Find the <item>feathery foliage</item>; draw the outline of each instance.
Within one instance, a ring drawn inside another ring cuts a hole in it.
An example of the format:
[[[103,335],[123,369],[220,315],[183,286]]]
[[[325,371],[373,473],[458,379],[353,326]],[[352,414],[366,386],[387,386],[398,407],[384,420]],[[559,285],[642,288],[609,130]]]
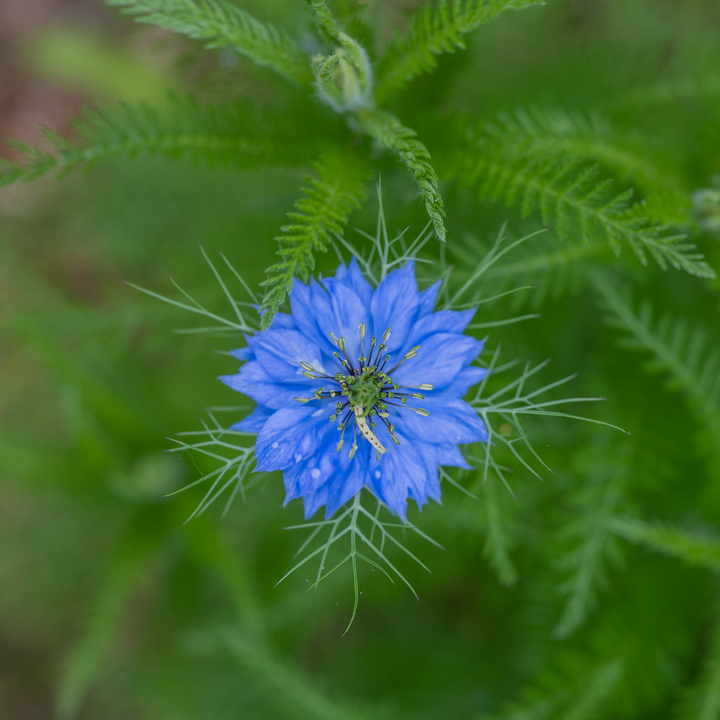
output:
[[[88,168],[103,160],[122,157],[133,158],[144,153],[176,159],[186,156],[194,161],[227,167],[248,168],[270,163],[296,164],[308,158],[293,128],[280,128],[257,113],[246,103],[230,103],[223,105],[201,104],[189,98],[171,98],[169,105],[161,109],[143,105],[122,104],[117,107],[106,106],[87,111],[74,124],[79,141],[69,141],[46,129],[43,134],[57,147],[54,155],[18,142],[11,145],[24,156],[20,163],[0,159],[0,187],[19,182],[29,182],[55,170],[61,177],[81,167]],[[287,149],[278,152],[279,143]]]
[[[307,83],[311,78],[308,57],[287,33],[271,25],[261,22],[227,0],[104,0],[108,5],[121,8],[124,13],[135,16],[138,22],[149,23],[191,38],[205,41],[207,48],[218,48],[229,47],[260,65],[268,66],[283,76],[298,83]]]
[[[283,235],[276,238],[280,246],[278,252],[283,261],[268,267],[268,277],[261,285],[267,289],[262,305],[263,312],[262,328],[269,327],[285,297],[291,290],[294,276],[306,282],[315,266],[314,253],[327,251],[331,233],[342,235],[344,227],[352,210],[357,207],[365,196],[365,190],[368,173],[365,165],[354,160],[351,156],[326,157],[314,166],[318,177],[308,179],[312,187],[304,188],[305,196],[295,203],[296,210],[287,214],[294,223],[281,227]]]
[[[625,491],[629,474],[627,445],[620,446],[606,441],[592,445],[575,466],[586,478],[586,483],[572,495],[572,520],[563,528],[561,539],[572,549],[557,560],[557,567],[569,575],[559,589],[567,599],[562,615],[553,631],[555,637],[565,639],[583,624],[597,603],[597,591],[607,589],[607,567],[619,563],[621,556],[619,545],[609,524],[627,502]]]
[[[609,324],[631,335],[622,339],[622,347],[653,353],[653,360],[646,364],[647,369],[657,371],[668,371],[672,377],[671,385],[682,390],[688,398],[691,408],[710,433],[711,445],[717,450],[717,439],[720,435],[720,347],[714,342],[707,330],[700,328],[692,329],[685,320],[674,320],[668,315],[664,315],[655,324],[651,302],[646,300],[640,306],[638,312],[634,310],[627,293],[617,289],[606,275],[597,274],[595,284],[610,314],[608,320]]]
[[[716,618],[714,627],[710,636],[706,653],[697,683],[685,691],[679,706],[679,710],[675,716],[675,720],[713,720],[720,715],[720,628]]]
[[[689,565],[703,567],[716,571],[720,571],[720,541],[714,537],[710,537],[689,533],[681,529],[658,523],[650,523],[631,518],[615,518],[611,524],[612,531],[635,544],[641,545],[656,552],[683,560]]]
[[[623,674],[623,662],[616,659],[593,669],[591,673],[570,687],[565,687],[550,695],[524,704],[514,704],[505,711],[497,714],[483,716],[481,720],[549,720],[557,718],[561,720],[591,720],[603,716]]]
[[[433,71],[437,66],[437,55],[465,48],[463,36],[473,31],[481,25],[489,22],[506,10],[520,10],[536,5],[543,5],[545,0],[440,0],[436,3],[430,2],[410,18],[404,37],[396,30],[394,41],[386,50],[380,64],[376,97],[380,103],[386,102],[398,91],[405,87],[412,79],[420,74]]]
[[[430,155],[427,149],[420,141],[415,139],[417,134],[412,129],[405,127],[395,115],[376,109],[374,110],[364,110],[358,113],[357,120],[361,128],[375,139],[381,145],[396,154],[413,176],[420,189],[427,213],[431,219],[438,238],[443,242],[447,238],[444,223],[445,212],[442,198],[438,191],[438,177],[430,163]]]
[[[553,226],[561,239],[566,240],[579,236],[586,244],[601,236],[608,242],[616,255],[620,255],[624,243],[628,244],[643,265],[648,265],[648,254],[665,270],[669,265],[699,277],[714,278],[715,273],[692,244],[682,234],[667,234],[665,227],[639,215],[636,208],[629,205],[633,191],[628,190],[616,195],[610,194],[611,179],[599,180],[598,166],[585,166],[574,158],[568,159],[563,154],[547,153],[528,157],[518,152],[511,137],[490,135],[477,142],[474,148],[464,150],[459,174],[464,182],[476,187],[481,198],[504,199],[508,206],[519,205],[524,216],[539,208],[544,223]]]
[[[686,224],[690,207],[690,193],[682,172],[661,150],[652,145],[652,138],[634,131],[619,130],[610,119],[596,110],[586,115],[556,107],[534,107],[531,111],[520,110],[514,114],[501,113],[496,121],[481,128],[480,134],[486,133],[496,146],[502,145],[516,159],[542,158],[551,156],[598,163],[621,180],[630,182],[652,200],[642,211],[656,213],[654,221]]]

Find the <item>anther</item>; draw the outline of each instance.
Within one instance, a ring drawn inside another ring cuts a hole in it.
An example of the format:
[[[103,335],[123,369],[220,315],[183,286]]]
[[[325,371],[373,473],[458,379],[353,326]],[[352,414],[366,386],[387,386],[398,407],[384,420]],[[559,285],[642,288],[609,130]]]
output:
[[[311,398],[305,398],[295,397],[294,399],[299,402],[302,403],[306,403],[311,401],[313,399]]]
[[[308,372],[317,372],[312,365],[304,361],[301,361],[300,365],[301,365],[302,369]]]
[[[422,408],[409,408],[411,409],[417,414],[426,417],[430,416],[430,412]]]
[[[383,342],[386,344],[391,335],[391,327],[388,327],[385,332],[383,336]]]
[[[419,389],[423,391],[429,391],[433,390],[434,386],[431,384],[427,383],[423,383],[418,386],[418,390]]]

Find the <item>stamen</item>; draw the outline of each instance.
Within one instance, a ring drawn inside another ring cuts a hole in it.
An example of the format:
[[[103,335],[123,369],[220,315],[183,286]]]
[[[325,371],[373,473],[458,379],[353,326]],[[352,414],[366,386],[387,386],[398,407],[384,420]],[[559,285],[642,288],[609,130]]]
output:
[[[349,459],[353,459],[356,452],[358,448],[356,440],[357,432],[357,424],[353,425],[354,431],[353,445],[349,454]]]
[[[315,400],[346,398],[335,401],[334,412],[329,416],[331,422],[335,423],[342,416],[337,428],[341,435],[335,451],[340,451],[344,445],[344,435],[353,414],[353,441],[349,456],[352,460],[358,450],[357,435],[358,428],[375,449],[378,461],[385,451],[371,429],[377,427],[378,422],[382,421],[396,446],[401,443],[394,432],[395,428],[390,421],[389,407],[406,408],[408,398],[423,400],[425,396],[418,392],[396,392],[400,390],[432,390],[434,386],[426,382],[416,386],[400,386],[392,381],[391,374],[406,361],[415,357],[420,346],[414,347],[405,354],[402,359],[389,370],[384,371],[392,356],[383,354],[387,349],[387,342],[391,335],[391,327],[386,329],[379,344],[376,337],[372,337],[371,346],[368,357],[364,354],[364,340],[368,329],[363,321],[358,327],[360,338],[360,355],[357,359],[359,369],[356,370],[348,354],[345,338],[328,333],[340,352],[332,352],[344,370],[331,376],[317,370],[307,361],[300,362],[303,376],[314,380],[325,379],[336,384],[335,388],[328,389],[324,386],[314,390],[312,398],[295,398],[297,402],[305,403]],[[409,407],[418,415],[428,417],[430,412],[422,408]]]
[[[391,374],[398,368],[406,361],[418,355],[417,351],[420,346],[416,346],[407,352],[402,360],[390,370],[389,369],[388,374]]]

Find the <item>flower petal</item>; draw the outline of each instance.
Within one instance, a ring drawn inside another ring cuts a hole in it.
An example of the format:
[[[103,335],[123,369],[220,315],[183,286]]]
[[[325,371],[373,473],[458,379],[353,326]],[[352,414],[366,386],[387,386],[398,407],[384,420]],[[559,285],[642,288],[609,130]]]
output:
[[[392,375],[393,380],[400,385],[416,386],[422,383],[431,383],[436,388],[441,389],[449,386],[461,369],[479,355],[484,343],[468,336],[449,333],[437,333],[428,337],[422,344],[417,356],[407,361],[396,371]]]
[[[436,456],[438,464],[444,466],[460,467],[466,469],[471,469],[472,466],[468,464],[457,445],[444,443],[435,446],[436,452]]]
[[[254,356],[251,347],[246,347],[229,351],[230,355],[240,361],[245,362],[250,360],[254,358]]]
[[[331,300],[333,315],[326,318],[325,322],[328,332],[332,331],[336,336],[345,338],[347,352],[353,365],[357,364],[356,360],[360,355],[360,344],[359,327],[362,322],[366,324],[368,334],[372,334],[372,327],[367,327],[370,323],[370,316],[369,309],[352,289],[339,283],[329,285],[329,293]],[[365,341],[365,347],[369,346],[369,341]]]
[[[319,371],[324,372],[322,355],[318,347],[304,336],[300,331],[291,329],[281,329],[277,330],[266,330],[248,338],[248,343],[265,373],[275,382],[292,383],[305,381],[300,363],[304,361],[309,363]]]
[[[416,499],[425,497],[428,480],[428,470],[422,456],[410,440],[401,434],[397,434],[400,444],[391,448],[377,460],[372,455],[369,465],[369,485],[378,498],[402,519],[406,520],[407,497],[411,496]]]
[[[267,421],[257,438],[255,452],[257,460],[256,471],[283,470],[314,454],[325,436],[334,426],[328,421],[331,408],[304,407],[300,408],[283,408],[274,413]]]
[[[332,317],[332,308],[329,294],[311,277],[310,285],[306,285],[300,282],[295,282],[290,297],[292,313],[299,330],[314,344],[329,355],[336,349],[329,336],[329,328],[324,328],[328,318]]]
[[[318,383],[301,377],[302,382],[297,382],[284,384],[274,382],[264,371],[257,360],[253,360],[241,367],[238,373],[234,375],[220,376],[220,380],[234,390],[248,396],[257,403],[276,410],[285,407],[296,405],[295,397],[310,397]]]
[[[455,377],[451,384],[445,388],[436,392],[432,391],[431,397],[444,396],[451,396],[464,397],[469,388],[479,383],[487,376],[489,371],[485,368],[473,366],[463,368]]]
[[[327,278],[323,279],[322,283],[328,290],[334,285],[340,284],[354,292],[360,299],[364,306],[369,308],[372,299],[373,289],[362,273],[358,264],[357,258],[353,257],[347,267],[343,264],[339,265],[334,278]]]
[[[438,293],[443,282],[438,281],[419,294],[419,298],[418,317],[423,317],[432,313],[434,309]]]
[[[415,442],[434,444],[449,443],[457,445],[487,440],[487,433],[483,422],[469,404],[458,398],[439,397],[416,401],[431,413],[429,417],[420,416],[407,407],[400,409],[391,408],[394,423],[401,432]]]
[[[259,433],[266,422],[275,411],[272,409],[262,405],[257,405],[254,409],[251,414],[230,426],[230,431],[238,431],[252,433]]]
[[[330,434],[315,454],[285,471],[284,478],[287,493],[285,503],[297,497],[303,497],[305,518],[310,519],[322,505],[326,506],[325,516],[329,518],[344,504],[361,491],[367,480],[367,454],[358,450],[353,459],[349,458],[347,448],[339,453],[335,452],[337,438]]]
[[[348,265],[347,281],[352,288],[361,300],[364,306],[369,307],[373,296],[373,288],[365,278],[358,264],[357,258],[353,257]]]
[[[414,261],[409,261],[403,268],[390,272],[378,287],[373,296],[371,304],[374,332],[379,338],[388,327],[392,327],[392,334],[390,346],[396,352],[404,345],[411,327],[416,317],[419,305],[419,295],[414,273]]]
[[[401,354],[403,354],[413,347],[420,344],[432,334],[443,333],[462,333],[475,315],[475,309],[463,311],[440,311],[418,319],[413,325]]]

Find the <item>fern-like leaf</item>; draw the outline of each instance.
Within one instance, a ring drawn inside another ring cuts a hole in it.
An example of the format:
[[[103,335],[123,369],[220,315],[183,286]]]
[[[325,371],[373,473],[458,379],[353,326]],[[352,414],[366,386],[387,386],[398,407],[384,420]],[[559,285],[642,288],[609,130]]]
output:
[[[503,517],[496,485],[501,481],[493,476],[489,476],[483,486],[484,513],[487,525],[487,536],[484,548],[484,554],[489,560],[502,584],[508,586],[514,586],[519,577],[518,571],[510,555],[513,539],[507,526],[507,518]]]
[[[615,128],[609,120],[596,112],[588,116],[551,107],[547,108],[536,108],[531,111],[521,110],[512,115],[503,113],[496,122],[480,131],[493,138],[493,143],[502,144],[517,159],[543,158],[550,155],[579,160],[597,162],[621,179],[629,181],[649,196],[649,206],[644,206],[644,211],[654,210],[659,221],[687,223],[691,203],[689,190],[685,184],[682,171],[669,160],[667,154],[653,147],[647,134],[621,131]]]
[[[312,81],[309,58],[289,35],[280,29],[260,21],[226,0],[104,0],[109,5],[121,8],[124,13],[135,16],[138,22],[149,23],[191,38],[205,41],[207,48],[230,47],[260,65],[268,66],[290,80],[303,84]]]
[[[295,203],[296,211],[287,214],[294,223],[281,227],[283,234],[276,239],[280,246],[278,253],[283,261],[268,267],[268,278],[261,284],[267,289],[262,305],[263,314],[261,325],[263,329],[269,327],[285,297],[291,290],[294,276],[306,282],[315,266],[314,253],[326,251],[333,233],[341,235],[352,210],[360,205],[365,196],[365,187],[368,174],[365,165],[344,156],[326,156],[314,166],[318,177],[308,178],[311,187],[302,189],[306,195]]]
[[[658,553],[679,559],[692,566],[702,567],[715,571],[720,571],[720,540],[710,537],[693,534],[678,528],[658,523],[650,523],[636,519],[628,518],[616,518],[611,523],[611,527],[614,532],[635,544],[641,545]]]
[[[361,110],[355,117],[362,129],[384,147],[397,155],[412,174],[419,187],[428,214],[432,221],[438,238],[443,242],[447,238],[443,219],[445,215],[443,202],[438,189],[438,177],[430,162],[430,154],[424,144],[417,140],[415,131],[404,126],[395,115],[379,110]]]
[[[416,76],[434,70],[437,65],[437,55],[465,48],[463,36],[473,31],[482,24],[488,23],[506,10],[519,10],[535,5],[543,5],[545,0],[440,0],[436,3],[430,2],[410,19],[405,37],[396,31],[394,41],[387,50],[381,62],[376,95],[378,102],[383,103],[404,87]]]
[[[56,171],[63,176],[80,167],[89,167],[102,160],[120,157],[134,157],[142,153],[177,158],[188,155],[192,160],[220,165],[247,168],[269,163],[295,164],[307,159],[308,148],[296,140],[295,129],[281,137],[266,118],[259,119],[251,106],[239,103],[216,106],[202,105],[190,99],[173,99],[164,111],[145,105],[122,104],[117,107],[105,107],[88,111],[74,122],[79,140],[72,142],[46,130],[42,133],[55,144],[56,152],[50,153],[19,143],[10,144],[24,156],[22,162],[14,163],[0,159],[0,188],[18,182],[29,182],[49,172]]]
[[[512,143],[498,134],[482,138],[474,151],[463,150],[459,174],[464,180],[478,189],[480,197],[497,200],[504,199],[508,206],[519,205],[524,216],[538,209],[545,223],[554,227],[562,240],[580,236],[586,244],[599,236],[608,241],[616,255],[620,255],[623,243],[628,244],[642,264],[647,265],[649,255],[665,270],[669,265],[699,277],[714,278],[715,273],[684,235],[668,235],[664,225],[655,224],[639,214],[638,208],[630,206],[632,189],[616,195],[610,194],[611,179],[598,179],[598,166],[586,166],[556,153],[528,157],[518,153]]]
[[[687,690],[676,716],[677,720],[716,720],[720,715],[720,622],[716,622],[710,641],[710,646],[702,667],[697,684]]]
[[[570,574],[559,590],[568,597],[563,613],[554,630],[554,635],[559,638],[566,638],[583,624],[596,605],[597,591],[607,586],[607,565],[619,563],[620,553],[618,541],[610,527],[610,522],[625,501],[624,488],[629,474],[626,447],[608,447],[607,442],[589,448],[586,457],[581,458],[582,468],[588,475],[588,481],[573,498],[575,519],[565,526],[563,534],[572,550],[557,562],[558,568]],[[614,459],[608,464],[608,458]]]
[[[702,328],[691,329],[684,320],[674,321],[668,316],[664,316],[655,324],[651,304],[645,301],[637,312],[633,309],[631,301],[605,275],[597,274],[595,283],[610,313],[608,320],[610,324],[631,335],[622,342],[625,347],[652,353],[653,359],[647,368],[653,370],[663,370],[671,373],[674,386],[682,390],[688,398],[691,408],[709,431],[717,450],[717,439],[720,435],[720,345],[710,343],[708,333]]]

